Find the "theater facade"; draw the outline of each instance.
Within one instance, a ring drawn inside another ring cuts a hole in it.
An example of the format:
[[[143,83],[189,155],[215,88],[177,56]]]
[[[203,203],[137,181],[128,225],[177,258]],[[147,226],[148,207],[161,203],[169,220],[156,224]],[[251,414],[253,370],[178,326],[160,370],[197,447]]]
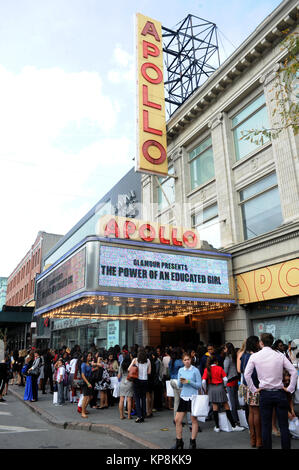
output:
[[[36,306],[35,315],[50,319],[61,319],[65,326],[68,320],[84,320],[95,328],[101,320],[107,320],[107,346],[121,342],[133,344],[182,344],[199,341],[200,335],[200,324],[205,319],[219,319],[235,307],[235,293],[232,271],[231,255],[219,252],[200,240],[196,231],[191,229],[164,225],[135,219],[107,215],[99,219],[97,236],[88,236],[36,278]],[[121,336],[120,331],[123,320],[142,323],[141,336],[134,331]],[[214,336],[215,340],[220,343],[223,338]],[[94,335],[88,339],[96,344]]]

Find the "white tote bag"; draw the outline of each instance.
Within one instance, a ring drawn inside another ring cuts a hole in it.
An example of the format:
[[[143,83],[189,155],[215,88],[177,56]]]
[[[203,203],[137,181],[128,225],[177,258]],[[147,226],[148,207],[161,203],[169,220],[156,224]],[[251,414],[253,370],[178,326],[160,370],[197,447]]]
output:
[[[192,416],[201,417],[207,417],[209,413],[209,396],[207,395],[194,395],[192,396],[191,409],[191,414]]]
[[[245,410],[237,410],[240,424],[241,427],[249,428],[248,422],[247,422]]]
[[[84,395],[82,394],[80,394],[78,405],[79,408],[83,407],[82,406]]]
[[[53,392],[53,404],[57,404],[58,402],[58,392]]]
[[[289,420],[289,429],[290,433],[294,439],[299,439],[299,421],[298,417]]]
[[[219,427],[221,431],[228,432],[232,432],[232,427],[229,421],[225,412],[220,412],[222,413],[218,413],[219,421]]]
[[[112,394],[114,398],[118,398],[120,395],[120,384],[121,383],[117,382],[114,387],[113,392],[113,394]]]
[[[174,392],[172,386],[170,385],[170,381],[166,381],[166,393],[168,397],[174,397]]]

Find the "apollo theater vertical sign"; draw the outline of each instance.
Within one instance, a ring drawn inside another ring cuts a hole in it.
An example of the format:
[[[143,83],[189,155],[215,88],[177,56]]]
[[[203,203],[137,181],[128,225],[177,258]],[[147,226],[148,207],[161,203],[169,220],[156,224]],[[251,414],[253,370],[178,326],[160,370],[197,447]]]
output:
[[[137,148],[136,171],[155,174],[164,176],[168,174],[166,129],[164,89],[163,66],[162,28],[161,23],[137,13],[136,18],[137,48],[137,101],[138,105],[137,118]]]

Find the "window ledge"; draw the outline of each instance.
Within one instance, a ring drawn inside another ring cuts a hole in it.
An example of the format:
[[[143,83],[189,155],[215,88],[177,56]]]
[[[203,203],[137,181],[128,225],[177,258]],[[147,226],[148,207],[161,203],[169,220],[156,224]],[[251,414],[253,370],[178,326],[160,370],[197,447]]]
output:
[[[202,184],[191,191],[186,195],[187,198],[192,196],[203,189],[208,186],[212,183],[216,181],[215,177],[213,177],[213,178]]]
[[[237,161],[232,165],[232,169],[234,169],[240,166],[244,163],[245,163],[253,157],[257,155],[264,150],[271,146],[272,146],[272,142],[270,141],[267,142],[255,150],[251,152],[246,156]]]

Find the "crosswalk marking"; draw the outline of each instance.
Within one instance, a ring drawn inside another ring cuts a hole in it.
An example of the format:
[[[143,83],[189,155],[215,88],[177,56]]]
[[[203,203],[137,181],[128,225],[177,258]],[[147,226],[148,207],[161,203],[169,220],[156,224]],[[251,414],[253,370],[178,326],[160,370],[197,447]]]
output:
[[[11,415],[11,413],[9,412],[4,412],[0,411],[0,415],[12,416]]]
[[[29,432],[33,432],[48,431],[48,429],[32,429],[24,427],[0,425],[0,434],[3,433],[10,433]]]

